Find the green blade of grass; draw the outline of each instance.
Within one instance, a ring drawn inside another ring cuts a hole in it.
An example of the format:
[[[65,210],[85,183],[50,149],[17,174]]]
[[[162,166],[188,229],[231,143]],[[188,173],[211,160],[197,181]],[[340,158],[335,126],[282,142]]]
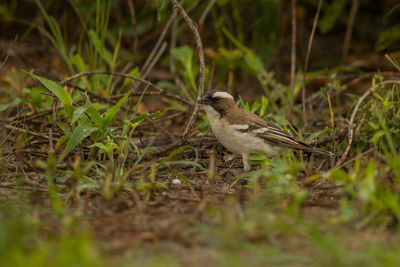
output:
[[[74,111],[71,123],[72,124],[82,117],[82,116],[90,106],[91,104],[90,100],[88,99],[84,105],[79,107]]]
[[[89,32],[88,34],[91,41],[94,45],[95,48],[101,57],[106,61],[109,66],[112,66],[113,64],[113,55],[108,51],[104,45],[104,42],[98,37],[97,33],[93,30],[89,30]]]
[[[140,122],[147,118],[156,119],[154,118],[159,118],[163,116],[164,116],[167,111],[171,110],[172,109],[168,108],[163,111],[157,111],[153,113],[149,113],[141,114],[137,116],[134,116],[130,121],[131,123],[135,123]]]
[[[93,125],[89,120],[83,119],[82,119],[79,124],[75,129],[70,136],[67,144],[64,151],[60,157],[60,161],[66,157],[71,151],[94,131],[98,129],[98,128],[93,126]]]
[[[46,88],[56,95],[56,96],[63,104],[68,106],[72,106],[72,99],[69,93],[61,86],[55,82],[51,80],[44,78],[26,71],[22,70],[25,73],[35,78],[41,82]]]
[[[117,101],[119,102],[109,109],[107,111],[105,115],[104,119],[102,123],[102,129],[106,129],[109,125],[116,114],[122,106],[126,101],[130,94],[132,90],[132,89],[123,96],[119,101]]]
[[[188,145],[185,145],[178,148],[173,151],[166,157],[162,160],[156,165],[156,170],[158,169],[169,161],[177,155],[184,151],[184,150],[189,149],[194,149],[193,147]],[[197,158],[197,150],[195,150],[196,152],[196,160]]]

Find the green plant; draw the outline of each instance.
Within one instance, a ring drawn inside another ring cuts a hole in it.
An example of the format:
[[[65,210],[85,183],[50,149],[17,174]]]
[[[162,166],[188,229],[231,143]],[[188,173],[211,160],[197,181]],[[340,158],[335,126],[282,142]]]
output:
[[[347,0],[338,0],[336,1],[332,1],[326,8],[321,19],[320,28],[322,32],[324,34],[329,32],[335,25],[339,20],[340,19],[340,15],[342,14],[347,2]]]
[[[198,71],[199,70],[194,67],[193,62],[193,53],[192,49],[187,46],[181,46],[183,47],[179,47],[172,49],[171,53],[175,60],[179,62],[183,67],[184,68],[182,72],[181,73],[185,78],[186,81],[189,86],[190,92],[189,90],[188,92],[186,88],[184,88],[185,95],[189,97],[193,100],[193,96],[196,94],[197,90],[196,81],[195,83],[195,78],[197,75]]]
[[[40,0],[36,0],[36,4],[37,4],[47,23],[50,29],[51,33],[52,34],[46,33],[48,32],[43,31],[53,44],[59,51],[64,61],[67,65],[68,69],[71,73],[73,72],[72,65],[68,59],[68,51],[66,41],[57,22],[54,17],[50,16],[42,5]]]
[[[269,101],[271,107],[276,114],[281,113],[283,114],[284,109],[279,109],[277,105],[278,100],[284,103],[282,106],[287,108],[289,107],[290,91],[287,86],[282,85],[275,80],[273,72],[269,72],[265,69],[264,64],[260,57],[254,53],[248,48],[241,43],[227,30],[223,29],[224,34],[226,35],[229,40],[243,52],[243,65],[245,69],[256,76],[266,96]]]
[[[362,108],[356,117],[358,122],[355,140],[355,144],[359,151],[374,150],[376,160],[367,159],[361,154],[356,156],[354,165],[348,165],[349,171],[338,169],[333,169],[326,173],[326,177],[338,182],[344,186],[343,191],[350,197],[342,199],[341,203],[342,209],[342,219],[349,220],[360,220],[356,226],[360,228],[369,225],[377,225],[385,228],[392,225],[396,225],[400,218],[400,199],[398,198],[400,177],[399,172],[400,165],[398,149],[400,143],[399,134],[399,113],[398,106],[400,105],[399,90],[398,85],[393,85],[389,91],[381,77],[375,77],[372,82],[373,86],[370,92],[372,97]],[[375,83],[376,79],[380,83]]]
[[[80,21],[82,28],[81,39],[85,33],[88,42],[86,47],[83,42],[79,42],[76,53],[73,48],[69,48],[66,40],[57,22],[45,9],[39,0],[35,0],[50,29],[50,34],[44,29],[39,29],[53,44],[59,51],[63,59],[67,66],[70,73],[75,73],[74,66],[78,72],[83,72],[89,69],[97,69],[114,71],[117,66],[118,57],[119,53],[122,34],[120,30],[116,39],[109,30],[109,21],[111,9],[114,1],[108,0],[97,0],[95,5],[88,9],[80,7],[81,4],[73,0],[69,1]],[[112,89],[112,77],[103,77],[95,76],[89,83],[87,79],[84,79],[85,87],[89,86],[91,90],[96,92],[100,84],[106,84],[106,88],[103,92],[109,95]],[[107,42],[111,42],[114,49],[111,53],[107,47]],[[88,66],[84,63],[88,61]]]
[[[326,174],[326,177],[338,182],[344,186],[343,191],[347,193],[350,198],[341,200],[342,210],[342,214],[341,218],[345,220],[353,220],[358,219],[359,221],[355,226],[359,228],[369,225],[376,225],[386,227],[394,224],[394,220],[399,222],[400,216],[400,204],[398,196],[398,186],[392,188],[384,178],[390,177],[393,170],[389,167],[379,168],[376,163],[370,162],[363,168],[360,163],[360,160],[357,160],[355,166],[348,173],[339,169],[333,169]],[[396,158],[392,159],[390,165],[394,168],[399,168],[399,160],[397,156]],[[395,183],[397,184],[399,180],[396,176]]]
[[[53,210],[57,213],[57,215],[61,217],[66,215],[66,208],[60,196],[59,191],[55,184],[56,175],[57,169],[57,160],[55,156],[50,154],[48,157],[47,162],[39,161],[36,163],[38,167],[42,168],[45,172],[45,176],[47,184],[48,195],[50,200],[51,201]]]
[[[49,232],[37,216],[38,209],[25,203],[19,201],[18,203],[1,200],[0,219],[0,265],[5,266],[74,266],[105,266],[105,262],[108,257],[105,257],[94,243],[90,234],[81,227],[79,231],[66,231],[59,235],[55,235]]]

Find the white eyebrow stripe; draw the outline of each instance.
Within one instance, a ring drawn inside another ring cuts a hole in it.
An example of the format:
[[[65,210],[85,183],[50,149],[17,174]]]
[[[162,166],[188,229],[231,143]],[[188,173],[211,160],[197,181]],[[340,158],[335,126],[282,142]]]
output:
[[[228,93],[220,91],[216,92],[213,95],[213,97],[225,98],[229,99],[233,99],[233,96]]]
[[[249,126],[248,124],[240,125],[236,124],[231,126],[236,130],[246,130],[250,127]]]

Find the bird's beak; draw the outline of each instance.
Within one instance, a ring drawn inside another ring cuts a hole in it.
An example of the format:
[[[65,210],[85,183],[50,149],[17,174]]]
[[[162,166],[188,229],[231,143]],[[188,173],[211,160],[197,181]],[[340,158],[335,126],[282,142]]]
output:
[[[210,103],[210,101],[207,96],[208,95],[204,95],[203,97],[198,100],[197,99],[197,103],[201,104],[206,105],[209,103]]]
[[[208,97],[208,95],[205,95],[202,97],[197,101],[198,103],[206,105],[210,103],[210,101]]]

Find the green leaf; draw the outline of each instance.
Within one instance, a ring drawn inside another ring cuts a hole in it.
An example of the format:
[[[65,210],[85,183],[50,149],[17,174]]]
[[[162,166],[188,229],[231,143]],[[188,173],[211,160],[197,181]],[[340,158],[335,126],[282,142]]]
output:
[[[47,91],[44,88],[40,87],[35,87],[31,88],[24,88],[23,91],[28,94],[29,94],[30,98],[24,98],[23,101],[31,104],[38,108],[42,108],[43,104],[44,103],[43,98],[48,96],[45,96],[40,93]],[[49,100],[48,102],[50,102]]]
[[[379,52],[387,48],[394,43],[399,40],[400,40],[400,24],[396,24],[383,32],[379,35],[378,39],[375,45],[375,51]]]
[[[330,172],[329,170],[328,177],[331,179],[335,181],[341,182],[343,183],[347,183],[351,181],[351,179],[348,173],[341,169],[332,169]]]
[[[56,121],[58,122],[56,122],[60,129],[63,130],[64,133],[69,136],[69,134],[70,136],[72,132],[65,126],[60,122]]]
[[[51,31],[51,34],[47,33],[47,31],[43,31],[44,35],[49,38],[49,39],[60,52],[62,57],[67,65],[70,72],[72,72],[72,66],[68,58],[67,53],[66,41],[64,39],[59,26],[55,18],[50,16],[45,9],[41,3],[40,0],[36,0],[36,4],[37,4],[47,23]]]
[[[179,164],[186,165],[191,165],[197,167],[201,169],[203,169],[205,168],[198,163],[193,161],[185,160],[177,160],[175,161],[169,161],[164,164],[167,165],[175,165]]]
[[[389,54],[385,54],[386,59],[400,72],[400,64],[396,58],[394,57],[392,58]]]
[[[135,68],[128,73],[129,75],[140,78],[140,72],[138,67]],[[130,78],[125,78],[125,79],[121,87],[121,89],[124,88],[134,80]]]
[[[152,118],[152,119],[161,117],[171,108],[168,108],[161,112],[159,111],[152,113],[141,114],[138,116],[136,116],[130,120],[131,123],[135,123],[140,122],[147,118]]]
[[[90,106],[91,104],[89,98],[84,105],[84,106],[79,107],[74,111],[71,123],[72,124],[77,121],[77,120],[81,118],[81,117],[86,111]]]
[[[382,97],[377,93],[373,93],[373,95],[377,98],[382,101],[384,100],[383,97]]]
[[[95,125],[100,127],[102,125],[103,119],[98,110],[96,107],[91,105],[86,110],[86,114],[88,114],[89,115],[91,120],[95,123]]]
[[[56,150],[63,145],[69,140],[69,136],[68,135],[64,135],[60,137],[54,147],[55,151]]]
[[[260,117],[262,117],[264,115],[268,106],[268,102],[269,103],[267,98],[264,96],[262,96],[261,101],[260,115],[259,113]]]
[[[4,111],[11,107],[14,107],[20,104],[21,103],[21,99],[17,97],[16,97],[13,102],[5,104],[0,104],[0,112]]]
[[[93,144],[88,147],[97,147],[104,151],[107,151],[107,149],[106,145],[105,145],[102,143],[97,142]]]
[[[57,83],[53,81],[47,79],[36,75],[25,71],[23,70],[25,73],[32,76],[38,80],[49,90],[54,93],[59,100],[65,105],[68,106],[72,106],[72,99],[68,92],[61,86]]]
[[[372,136],[371,140],[374,144],[375,146],[377,142],[382,136],[386,135],[385,134],[385,131],[381,130],[379,131],[373,135],[373,138]]]
[[[254,161],[263,161],[268,159],[268,157],[261,153],[257,152],[253,152],[249,157],[249,160]]]
[[[93,43],[96,50],[107,63],[110,66],[114,65],[113,64],[113,56],[106,48],[103,41],[100,39],[98,37],[95,31],[91,29],[88,34],[89,36],[90,41]]]
[[[247,48],[237,39],[225,28],[223,26],[222,30],[223,32],[231,42],[232,42],[240,49],[245,52],[250,49]]]
[[[264,66],[260,57],[259,57],[255,54],[249,50],[246,50],[245,57],[244,55],[244,60],[250,70],[251,71],[256,74],[260,73],[264,70]]]
[[[169,0],[168,2],[168,0],[158,0],[156,1],[157,7],[159,10],[160,11],[164,11],[168,5]]]
[[[79,54],[75,54],[75,55],[69,58],[69,61],[77,68],[78,72],[85,72],[85,64],[82,58]]]
[[[162,99],[165,104],[168,104],[166,105],[172,108],[169,108],[177,111],[184,112],[188,109],[187,108],[185,105],[183,105],[177,101],[164,97]]]
[[[97,127],[93,126],[93,124],[88,120],[86,120],[82,119],[79,124],[75,129],[70,136],[67,144],[63,153],[62,153],[60,161],[68,155],[71,151],[94,131],[98,129]]]
[[[378,130],[379,129],[379,125],[371,121],[368,122],[368,123],[371,128],[375,130]]]
[[[241,62],[241,60],[240,60],[243,56],[243,51],[239,49],[233,49],[229,50],[222,47],[223,48],[219,48],[219,53],[220,51],[222,58],[221,56],[220,61],[227,63],[228,63],[229,67],[233,69],[235,66]]]
[[[204,120],[200,122],[197,124],[197,130],[202,131],[206,130],[207,129],[209,125],[209,121],[208,120]]]
[[[318,131],[312,134],[306,138],[305,137],[305,141],[309,141],[317,139],[317,138],[326,133],[331,130],[329,129],[331,128],[325,128],[324,130]]]
[[[240,41],[235,38],[226,28],[222,28],[223,33],[227,36],[229,40],[235,44],[238,48],[244,52],[244,60],[248,69],[254,73],[257,74],[261,73],[264,69],[264,66],[262,61],[261,58],[254,53],[249,49],[242,44],[241,45]]]
[[[119,148],[117,144],[113,143],[113,142],[105,144],[97,142],[92,145],[89,146],[90,148],[95,147],[99,148],[100,150],[109,156],[111,156],[114,150],[117,150]]]
[[[194,149],[193,147],[188,145],[185,145],[178,148],[173,151],[166,157],[159,162],[156,166],[156,170],[158,169],[169,161],[174,157],[182,152],[187,149]],[[195,151],[197,152],[196,149]]]
[[[183,46],[174,48],[173,48],[171,52],[174,59],[182,63],[186,70],[188,70],[192,68],[192,63],[193,53],[191,49],[186,45]]]
[[[159,81],[156,85],[163,89],[166,89],[171,90],[177,92],[181,91],[180,90],[180,89],[176,84],[169,81],[165,81],[167,80],[163,81]]]
[[[343,12],[342,12],[347,0],[335,0],[330,3],[326,8],[323,16],[321,20],[320,28],[322,33],[326,33],[330,31],[333,28],[339,17]]]
[[[102,128],[103,130],[107,128],[116,114],[128,98],[132,90],[132,89],[124,95],[114,106],[107,110],[102,122]]]
[[[175,173],[175,175],[183,180],[187,185],[192,193],[192,194],[196,195],[196,193],[193,187],[188,178],[184,175],[179,173]]]

